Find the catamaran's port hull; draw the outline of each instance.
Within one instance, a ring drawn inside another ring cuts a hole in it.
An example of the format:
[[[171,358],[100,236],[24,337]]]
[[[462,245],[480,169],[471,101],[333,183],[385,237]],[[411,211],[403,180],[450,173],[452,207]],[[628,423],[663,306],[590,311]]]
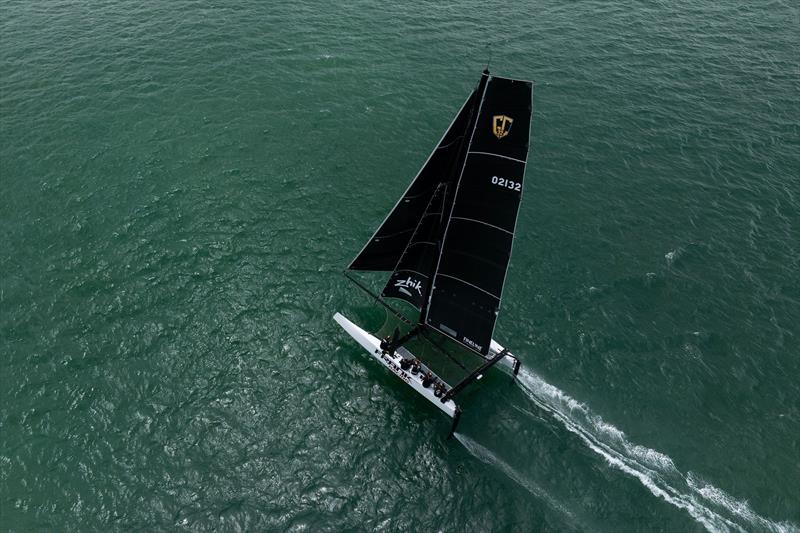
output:
[[[403,370],[400,365],[404,357],[399,349],[393,356],[383,353],[380,347],[380,340],[350,321],[339,313],[334,314],[334,320],[370,354],[376,360],[404,382],[450,417],[455,417],[459,409],[454,400],[448,400],[443,403],[440,398],[436,397],[432,386],[424,387],[422,380],[422,372],[415,374]],[[434,374],[437,380],[441,380]]]

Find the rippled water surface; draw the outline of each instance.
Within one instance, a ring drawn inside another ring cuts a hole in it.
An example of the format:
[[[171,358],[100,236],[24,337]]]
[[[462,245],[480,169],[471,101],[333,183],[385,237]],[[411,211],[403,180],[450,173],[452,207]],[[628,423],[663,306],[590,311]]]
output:
[[[162,2],[0,1],[0,527],[13,531],[241,530],[530,531],[799,531],[800,515],[800,15],[795,2],[675,2],[381,3]],[[515,248],[496,336],[519,356],[525,367],[517,383],[496,372],[464,395],[461,431],[447,441],[448,420],[375,364],[330,318],[338,310],[376,329],[385,317],[339,275],[407,185],[476,81],[489,56],[495,74],[536,80],[531,150]]]

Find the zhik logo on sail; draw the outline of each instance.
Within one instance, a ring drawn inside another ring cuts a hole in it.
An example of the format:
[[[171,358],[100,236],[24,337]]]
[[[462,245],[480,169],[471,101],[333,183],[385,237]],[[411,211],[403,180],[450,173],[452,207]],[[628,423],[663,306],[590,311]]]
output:
[[[421,288],[421,282],[413,279],[409,276],[406,280],[400,280],[396,281],[394,286],[398,289],[398,291],[409,296],[412,296],[412,293],[407,289],[414,289],[418,292],[420,296],[422,295]]]
[[[513,122],[513,119],[507,116],[503,115],[494,115],[493,118],[492,130],[494,134],[498,139],[502,139],[510,133],[511,126]]]

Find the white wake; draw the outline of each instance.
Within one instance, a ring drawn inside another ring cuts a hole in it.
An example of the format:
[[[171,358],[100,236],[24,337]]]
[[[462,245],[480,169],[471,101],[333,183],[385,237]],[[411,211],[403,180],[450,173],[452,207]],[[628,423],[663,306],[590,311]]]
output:
[[[584,404],[572,398],[531,371],[523,367],[518,376],[523,390],[531,401],[559,421],[569,431],[575,434],[591,449],[602,457],[610,465],[637,479],[653,494],[686,511],[711,532],[748,531],[755,529],[780,533],[799,533],[800,528],[788,522],[778,523],[760,516],[751,509],[746,501],[738,500],[718,488],[704,482],[694,473],[680,471],[669,457],[655,450],[630,442],[622,431],[604,421]],[[509,468],[507,474],[537,495],[545,491],[537,487],[535,491],[526,485],[525,480],[519,481],[521,476]],[[476,444],[468,445],[460,435],[459,439],[474,455]]]

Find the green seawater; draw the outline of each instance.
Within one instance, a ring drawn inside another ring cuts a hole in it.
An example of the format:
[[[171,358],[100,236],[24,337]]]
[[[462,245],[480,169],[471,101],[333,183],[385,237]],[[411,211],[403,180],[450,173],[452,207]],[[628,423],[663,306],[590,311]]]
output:
[[[31,531],[800,531],[800,13],[797,2],[727,0],[524,2],[260,2],[0,0],[0,531]],[[340,274],[393,205],[476,83],[490,55],[494,74],[536,80],[531,150],[511,267],[495,337],[521,359],[525,369],[516,382],[496,370],[461,397],[464,413],[458,435],[448,441],[449,420],[376,364],[331,319],[337,310],[375,330],[384,314]]]

